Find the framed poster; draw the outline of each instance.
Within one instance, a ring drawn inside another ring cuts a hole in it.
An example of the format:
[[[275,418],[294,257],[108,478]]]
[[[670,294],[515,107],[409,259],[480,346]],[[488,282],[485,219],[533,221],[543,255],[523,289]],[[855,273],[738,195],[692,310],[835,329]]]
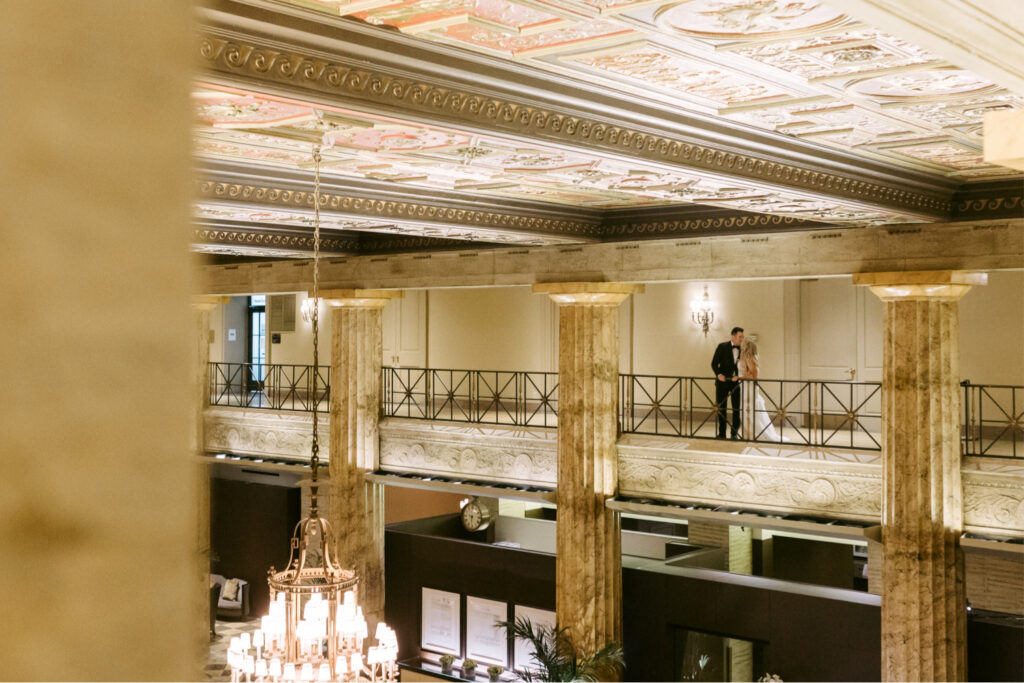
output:
[[[556,612],[519,605],[515,605],[514,614],[516,620],[526,616],[534,626],[554,627],[556,622]],[[514,668],[519,670],[528,669],[533,670],[537,668],[537,663],[533,656],[532,645],[517,638],[514,645]]]
[[[421,649],[460,656],[461,616],[460,594],[437,590],[424,587],[422,591],[421,626]]]
[[[507,620],[507,603],[467,596],[466,619],[466,657],[493,664],[507,665],[508,655],[506,630],[495,626],[495,622]]]

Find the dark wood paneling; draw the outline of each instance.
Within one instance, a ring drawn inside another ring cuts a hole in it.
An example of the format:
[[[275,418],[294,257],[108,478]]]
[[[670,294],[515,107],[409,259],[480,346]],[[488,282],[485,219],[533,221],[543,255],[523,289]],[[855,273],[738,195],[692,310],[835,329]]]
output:
[[[783,580],[849,589],[853,588],[854,571],[853,546],[845,544],[817,541],[809,539],[775,536],[772,540],[773,553],[771,577]]]
[[[758,642],[755,677],[767,672],[777,673],[786,681],[866,681],[881,679],[880,607],[855,601],[782,590],[779,584],[743,585],[751,581],[717,572],[701,572],[700,578],[627,567],[623,572],[625,680],[673,680],[673,630],[680,628]],[[386,535],[386,616],[399,634],[400,658],[418,657],[422,586],[553,610],[555,603],[555,558],[551,555],[469,541],[454,515],[389,526]],[[990,626],[973,623],[969,627],[969,660],[971,680],[1024,680],[1022,629],[1004,625]]]
[[[1007,615],[997,620],[985,618],[969,618],[967,627],[968,645],[968,681],[1024,681],[1024,619]]]
[[[406,659],[418,656],[421,613],[421,588],[426,587],[550,610],[555,609],[555,556],[469,541],[457,515],[453,515],[389,526],[385,534],[386,604],[386,619],[399,636],[399,659]],[[445,533],[459,534],[464,538],[443,537]]]
[[[266,573],[271,566],[282,568],[288,563],[290,536],[300,517],[300,489],[215,478],[211,479],[211,547],[220,559],[212,566],[212,571],[230,578],[242,578],[250,583],[250,616],[264,615],[268,611],[269,592]]]

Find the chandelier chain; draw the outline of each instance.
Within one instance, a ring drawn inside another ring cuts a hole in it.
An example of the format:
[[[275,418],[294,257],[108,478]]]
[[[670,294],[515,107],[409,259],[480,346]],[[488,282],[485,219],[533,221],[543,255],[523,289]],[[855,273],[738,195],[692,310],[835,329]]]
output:
[[[318,513],[317,505],[319,453],[318,411],[319,339],[319,280],[320,242],[320,170],[322,158],[320,145],[314,145],[313,150],[314,172],[314,187],[313,292],[312,330],[313,340],[313,379],[312,383],[313,395],[311,465],[311,516],[315,517]]]

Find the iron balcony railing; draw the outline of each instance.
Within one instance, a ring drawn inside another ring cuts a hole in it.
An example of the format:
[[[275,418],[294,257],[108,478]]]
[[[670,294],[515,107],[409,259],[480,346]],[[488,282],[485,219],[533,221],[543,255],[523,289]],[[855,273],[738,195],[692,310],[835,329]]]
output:
[[[210,405],[244,407],[294,411],[311,411],[315,405],[317,411],[326,413],[329,409],[329,366],[320,366],[317,373],[317,389],[315,398],[313,394],[313,366],[304,365],[234,363],[210,362],[209,374]]]
[[[784,380],[751,380],[737,383],[732,392],[738,396],[741,418],[737,436],[742,441],[880,450],[881,412],[880,384],[871,382]],[[622,432],[642,434],[703,438],[716,437],[721,406],[717,403],[714,378],[682,377],[647,375],[621,375],[620,422]],[[732,434],[732,393],[723,402],[727,419],[726,434]]]
[[[1020,458],[1024,457],[1024,387],[1005,385],[974,385],[968,380],[961,383],[963,390],[962,410],[963,422],[963,453],[967,455]]]
[[[536,372],[383,367],[381,407],[382,416],[516,426],[553,427],[557,425],[558,400],[558,372]],[[878,382],[799,380],[758,380],[741,382],[737,390],[741,404],[740,440],[753,442],[881,450],[881,388]],[[624,374],[620,375],[619,422],[621,432],[694,438],[715,438],[719,413],[713,378]],[[300,411],[329,410],[329,367],[320,366],[316,401],[312,398],[312,366],[229,363],[210,363],[210,403],[214,405]],[[978,385],[964,381],[961,409],[962,451],[965,455],[1024,458],[1024,386]],[[731,397],[726,400],[731,418]]]
[[[552,427],[556,425],[558,401],[558,372],[496,371],[384,367],[383,371],[382,414],[386,417],[403,417],[450,421],[542,427]]]

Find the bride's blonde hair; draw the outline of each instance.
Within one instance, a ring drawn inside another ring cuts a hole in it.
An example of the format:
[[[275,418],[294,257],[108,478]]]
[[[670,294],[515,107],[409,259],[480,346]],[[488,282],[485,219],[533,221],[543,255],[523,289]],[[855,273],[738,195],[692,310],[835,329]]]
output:
[[[759,364],[759,357],[756,343],[750,339],[746,339],[741,347],[740,360],[744,360],[748,365],[752,364],[757,365]]]

